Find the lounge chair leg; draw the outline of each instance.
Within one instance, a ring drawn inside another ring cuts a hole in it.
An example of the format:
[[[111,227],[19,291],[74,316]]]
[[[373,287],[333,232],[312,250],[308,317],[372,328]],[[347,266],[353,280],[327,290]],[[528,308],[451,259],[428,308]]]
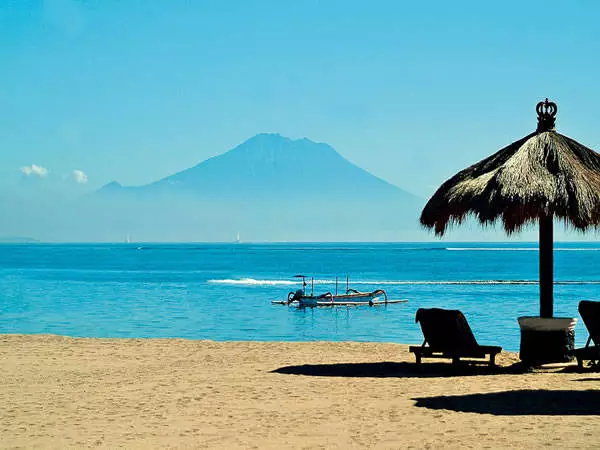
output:
[[[583,360],[579,358],[577,358],[577,363],[578,369],[583,369]]]
[[[416,355],[416,364],[419,365],[421,364],[421,359],[422,359],[420,354],[416,354],[415,357]]]
[[[496,363],[495,360],[495,356],[497,355],[493,354],[490,354],[490,367],[495,367]]]

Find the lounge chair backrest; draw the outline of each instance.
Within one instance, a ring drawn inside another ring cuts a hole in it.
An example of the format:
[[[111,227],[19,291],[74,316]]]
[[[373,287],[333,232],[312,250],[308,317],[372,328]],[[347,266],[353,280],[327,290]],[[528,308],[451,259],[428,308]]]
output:
[[[600,345],[600,302],[584,300],[580,301],[578,309],[582,319],[589,333],[591,338],[595,345]]]
[[[420,323],[423,334],[430,347],[441,350],[453,351],[451,350],[468,349],[479,347],[476,340],[464,315],[459,310],[448,310],[436,308],[426,309],[422,308],[417,310],[416,317],[416,322]]]

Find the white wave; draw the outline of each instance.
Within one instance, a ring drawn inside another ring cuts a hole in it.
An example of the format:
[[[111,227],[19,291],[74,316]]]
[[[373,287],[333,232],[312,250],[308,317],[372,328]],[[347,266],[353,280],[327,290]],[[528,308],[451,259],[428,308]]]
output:
[[[299,282],[283,280],[258,280],[250,278],[244,278],[242,279],[232,279],[212,280],[208,280],[208,283],[217,284],[233,285],[254,286],[260,286],[283,285],[298,285]]]
[[[451,251],[536,251],[540,250],[536,247],[531,247],[527,248],[523,247],[448,247],[444,250]],[[553,251],[600,251],[600,248],[554,248]]]
[[[368,285],[372,286],[391,285],[538,285],[538,280],[389,280],[375,281],[359,280],[350,282],[350,286],[357,285]],[[301,281],[275,280],[260,280],[249,278],[235,279],[209,280],[207,283],[246,286],[274,286],[283,285],[288,286],[297,285],[301,285]],[[561,281],[555,281],[554,284],[561,285],[593,285],[600,284],[600,280],[563,280]],[[314,280],[314,285],[335,285],[335,280],[324,280]],[[342,287],[345,285],[345,281],[338,280],[338,286]],[[310,287],[310,281],[306,281]]]
[[[444,250],[451,251],[538,251],[538,248],[534,248],[504,247],[448,247]]]
[[[512,284],[537,284],[537,281],[529,280],[438,280],[406,280],[408,281],[399,280],[397,281],[357,281],[350,283],[361,285],[365,284],[374,285],[489,285]]]

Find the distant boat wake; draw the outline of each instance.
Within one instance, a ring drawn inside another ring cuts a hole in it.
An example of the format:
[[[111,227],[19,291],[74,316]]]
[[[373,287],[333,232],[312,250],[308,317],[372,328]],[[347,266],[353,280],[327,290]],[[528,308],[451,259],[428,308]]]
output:
[[[232,279],[212,280],[208,280],[208,283],[215,284],[233,285],[248,286],[266,286],[289,285],[299,285],[300,283],[295,281],[277,280],[259,280],[248,278],[241,279]],[[315,285],[317,282],[315,279]]]
[[[388,280],[380,281],[352,280],[351,285],[538,285],[538,280],[435,280]],[[244,278],[240,279],[216,279],[208,280],[208,283],[226,285],[251,286],[291,286],[300,285],[300,282],[285,280],[264,280],[249,278]],[[555,285],[595,285],[600,284],[600,280],[564,280],[554,282]],[[335,285],[335,280],[322,280],[314,280],[314,284],[319,285]],[[341,280],[338,284],[342,285]]]

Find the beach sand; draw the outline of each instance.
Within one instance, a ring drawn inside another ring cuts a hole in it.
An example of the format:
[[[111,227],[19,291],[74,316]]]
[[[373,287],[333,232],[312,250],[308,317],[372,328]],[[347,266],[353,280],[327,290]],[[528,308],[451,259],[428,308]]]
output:
[[[374,343],[343,343],[221,342],[163,339],[80,339],[43,335],[1,335],[0,340],[0,448],[124,447],[129,448],[436,448],[598,448],[600,433],[600,374],[557,370],[541,373],[514,373],[506,368],[493,375],[485,368],[459,373],[449,363],[432,362],[417,370],[406,345]],[[498,361],[505,367],[517,361],[517,355],[503,352]]]

